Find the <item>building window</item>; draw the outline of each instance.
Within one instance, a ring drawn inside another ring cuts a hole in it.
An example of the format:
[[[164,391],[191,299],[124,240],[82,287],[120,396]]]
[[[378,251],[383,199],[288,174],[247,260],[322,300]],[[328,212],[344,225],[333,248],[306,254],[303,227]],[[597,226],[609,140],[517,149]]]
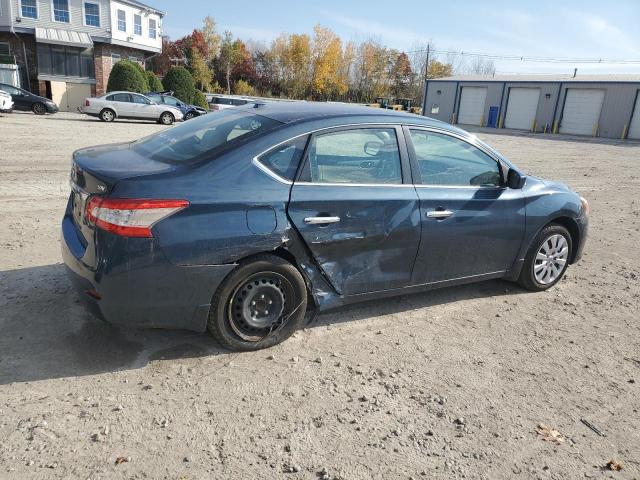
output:
[[[85,49],[81,48],[37,43],[38,70],[40,74],[70,77],[95,78],[94,62],[93,57],[93,49],[89,48]]]
[[[129,56],[128,58],[131,62],[138,63],[139,61],[137,57],[135,56]]]
[[[10,55],[10,50],[9,43],[7,42],[0,42],[0,55]]]
[[[157,24],[155,19],[149,19],[149,38],[156,39],[157,35]]]
[[[21,0],[21,13],[22,17],[30,18],[34,18],[34,19],[38,17],[37,12],[37,7],[36,0]]]
[[[70,23],[69,0],[53,0],[53,7],[54,21],[59,22]]]
[[[126,12],[123,10],[117,10],[117,20],[118,30],[124,32],[126,32]]]
[[[121,56],[118,54],[112,53],[111,56],[112,66],[114,65],[121,60]]]
[[[85,24],[88,26],[100,27],[100,9],[99,4],[86,2],[84,3],[85,11]]]
[[[142,34],[142,19],[140,15],[135,14],[134,17],[134,34],[137,35],[141,36]]]

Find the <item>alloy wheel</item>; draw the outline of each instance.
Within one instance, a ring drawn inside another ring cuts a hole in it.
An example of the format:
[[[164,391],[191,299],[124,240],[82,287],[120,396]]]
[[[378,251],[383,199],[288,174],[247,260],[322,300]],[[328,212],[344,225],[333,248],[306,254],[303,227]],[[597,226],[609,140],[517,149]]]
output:
[[[41,103],[35,103],[32,108],[33,108],[33,112],[38,115],[44,115],[46,112],[46,107]]]
[[[558,234],[554,234],[543,241],[537,253],[533,267],[534,275],[537,282],[542,285],[548,285],[555,282],[562,274],[567,264],[569,252],[569,246],[566,238],[562,235]]]
[[[165,125],[171,125],[173,122],[173,118],[172,114],[168,113],[164,113],[161,117],[161,123]]]

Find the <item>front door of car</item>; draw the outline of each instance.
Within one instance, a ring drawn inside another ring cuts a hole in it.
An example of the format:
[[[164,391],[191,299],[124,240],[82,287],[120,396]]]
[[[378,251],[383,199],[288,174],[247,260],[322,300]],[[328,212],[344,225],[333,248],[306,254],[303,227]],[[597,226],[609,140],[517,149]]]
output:
[[[420,237],[419,204],[416,191],[411,183],[409,162],[401,128],[393,126],[363,126],[326,130],[313,134],[309,142],[299,177],[292,187],[288,210],[289,218],[306,243],[318,265],[340,294],[351,295],[401,287],[409,284]]]
[[[131,95],[128,93],[116,93],[107,97],[107,100],[113,103],[112,107],[116,110],[118,117],[130,117],[134,116],[133,104],[131,100]]]
[[[159,116],[156,105],[152,103],[149,99],[142,95],[131,93],[132,103],[131,107],[133,111],[132,116],[138,118],[158,118]]]
[[[412,279],[414,284],[432,283],[507,271],[516,259],[523,238],[525,225],[525,211],[524,198],[521,190],[509,189],[504,185],[502,165],[487,152],[457,136],[442,132],[410,127],[404,127],[409,150],[417,170],[416,188],[419,196],[422,224],[422,237]]]

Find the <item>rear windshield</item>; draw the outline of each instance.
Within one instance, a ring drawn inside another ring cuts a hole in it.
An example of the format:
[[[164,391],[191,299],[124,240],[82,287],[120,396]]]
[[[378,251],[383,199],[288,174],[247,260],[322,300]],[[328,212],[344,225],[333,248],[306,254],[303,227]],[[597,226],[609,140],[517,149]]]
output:
[[[249,112],[232,109],[218,112],[196,118],[178,126],[173,127],[137,141],[132,144],[133,150],[149,158],[168,163],[189,163],[212,157],[233,146],[278,126],[281,122]]]

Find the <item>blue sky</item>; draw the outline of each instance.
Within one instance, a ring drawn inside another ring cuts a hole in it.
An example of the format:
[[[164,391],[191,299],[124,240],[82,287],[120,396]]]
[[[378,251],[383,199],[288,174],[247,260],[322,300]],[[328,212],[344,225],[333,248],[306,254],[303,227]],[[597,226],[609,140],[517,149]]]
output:
[[[409,51],[416,41],[432,41],[438,49],[498,54],[552,57],[640,59],[640,0],[620,0],[613,2],[583,0],[547,1],[450,1],[408,0],[394,2],[373,0],[366,1],[330,0],[311,2],[284,0],[259,1],[249,0],[234,1],[206,0],[146,0],[151,5],[167,12],[163,30],[174,40],[200,26],[207,13],[215,18],[221,31],[228,29],[241,38],[269,42],[281,32],[295,33],[310,32],[316,23],[329,27],[346,40],[360,41],[373,37],[390,47]],[[499,73],[565,73],[577,67],[580,73],[640,73],[640,64],[626,65],[551,64],[495,60]]]

